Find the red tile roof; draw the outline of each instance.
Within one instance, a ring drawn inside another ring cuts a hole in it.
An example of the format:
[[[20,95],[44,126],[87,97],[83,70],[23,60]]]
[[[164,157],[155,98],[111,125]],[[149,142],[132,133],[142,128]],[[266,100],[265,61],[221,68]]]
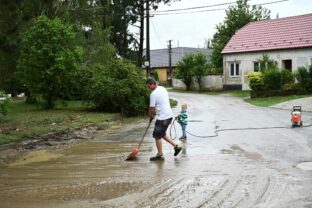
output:
[[[312,47],[312,12],[311,14],[268,20],[257,21],[249,23],[237,31],[232,37],[225,47],[222,52],[223,54],[230,53],[274,50],[296,48]]]

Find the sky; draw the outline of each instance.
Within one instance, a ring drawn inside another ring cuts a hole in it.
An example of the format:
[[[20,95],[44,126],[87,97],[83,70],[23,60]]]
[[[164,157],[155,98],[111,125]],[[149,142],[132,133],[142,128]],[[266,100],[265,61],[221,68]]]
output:
[[[183,13],[185,14],[155,15],[150,18],[150,49],[160,49],[168,47],[168,41],[172,39],[172,47],[186,47],[203,48],[205,44],[205,40],[211,39],[216,31],[216,25],[223,22],[225,17],[225,9],[229,7],[228,3],[236,2],[234,0],[183,0],[176,2],[172,2],[170,6],[161,4],[156,12],[160,14],[160,11],[199,7],[205,7],[201,9],[178,11],[172,13]],[[273,4],[262,5],[262,7],[269,9],[271,12],[271,19],[275,19],[277,15],[281,18],[284,17],[293,16],[312,13],[312,0],[248,0],[249,5],[271,3]],[[213,10],[215,11],[195,12],[201,10]],[[215,4],[226,4],[218,6],[208,7],[206,6],[217,5]],[[155,13],[152,10],[150,13]]]

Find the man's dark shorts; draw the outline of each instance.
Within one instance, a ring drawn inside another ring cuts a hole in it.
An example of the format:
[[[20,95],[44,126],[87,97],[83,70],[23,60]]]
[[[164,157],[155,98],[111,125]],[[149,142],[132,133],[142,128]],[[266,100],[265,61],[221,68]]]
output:
[[[154,126],[153,136],[155,139],[159,139],[163,138],[166,134],[167,129],[170,124],[171,124],[172,118],[168,118],[170,119],[162,120],[156,120],[155,127]]]

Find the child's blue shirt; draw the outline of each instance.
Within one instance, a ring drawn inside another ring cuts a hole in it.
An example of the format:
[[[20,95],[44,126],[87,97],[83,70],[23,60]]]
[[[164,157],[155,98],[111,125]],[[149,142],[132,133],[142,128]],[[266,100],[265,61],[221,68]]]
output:
[[[178,117],[178,122],[183,125],[187,125],[188,122],[187,119],[188,118],[187,111],[183,109],[183,111],[182,109]]]

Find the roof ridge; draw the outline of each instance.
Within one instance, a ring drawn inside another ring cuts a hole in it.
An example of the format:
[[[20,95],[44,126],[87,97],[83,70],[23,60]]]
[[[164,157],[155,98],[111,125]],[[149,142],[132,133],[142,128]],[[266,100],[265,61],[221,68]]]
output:
[[[270,19],[256,20],[249,23],[247,24],[253,23],[251,24],[261,23],[267,21],[267,22],[270,21],[284,21],[285,19],[289,19],[301,17],[306,16],[312,16],[312,13],[306,13],[308,14],[297,15],[285,17],[276,18],[274,19]]]
[[[236,31],[222,51],[222,53],[232,53],[252,51],[274,50],[290,48],[295,48],[312,47],[312,13],[307,14],[299,15],[275,19],[270,19],[258,21],[254,21],[247,24]]]

